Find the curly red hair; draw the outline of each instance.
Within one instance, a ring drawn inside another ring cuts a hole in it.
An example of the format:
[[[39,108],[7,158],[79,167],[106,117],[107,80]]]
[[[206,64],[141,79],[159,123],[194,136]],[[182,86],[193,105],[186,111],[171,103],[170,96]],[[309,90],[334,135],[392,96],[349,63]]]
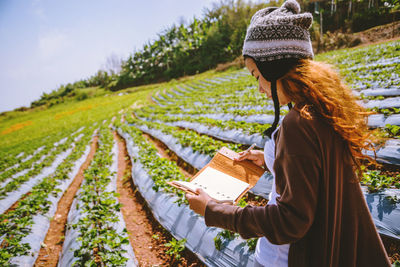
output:
[[[341,78],[335,70],[328,64],[307,59],[301,59],[296,66],[281,79],[281,81],[284,93],[295,103],[304,103],[300,111],[301,115],[306,118],[312,116],[311,111],[321,114],[324,118],[343,139],[347,141],[349,149],[359,174],[361,174],[361,161],[366,160],[371,163],[376,163],[376,161],[362,152],[368,150],[375,152],[373,137],[367,126],[367,115],[372,114],[357,103],[357,99],[350,89],[344,84]]]

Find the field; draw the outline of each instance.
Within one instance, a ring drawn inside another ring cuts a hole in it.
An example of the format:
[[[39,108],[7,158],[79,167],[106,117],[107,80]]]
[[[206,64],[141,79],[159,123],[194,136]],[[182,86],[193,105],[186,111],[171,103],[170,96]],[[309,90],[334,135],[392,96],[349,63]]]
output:
[[[258,93],[255,79],[244,69],[221,72],[213,71],[171,82],[128,89],[81,101],[64,103],[46,109],[7,113],[0,117],[0,205],[1,209],[0,238],[0,265],[37,266],[129,266],[155,264],[167,265],[252,266],[256,239],[245,240],[231,232],[205,226],[203,218],[194,214],[189,208],[183,194],[166,183],[171,180],[187,180],[206,164],[221,147],[226,146],[235,151],[246,149],[254,142],[260,150],[267,139],[261,134],[274,120],[272,101]],[[333,64],[358,96],[360,102],[372,112],[367,123],[381,139],[381,146],[377,148],[377,159],[381,167],[366,169],[361,183],[368,206],[392,262],[400,260],[400,40],[375,45],[320,54],[315,59]],[[240,201],[239,205],[265,205],[272,186],[270,174],[266,172],[255,187]],[[289,110],[284,107],[281,111],[282,118]]]

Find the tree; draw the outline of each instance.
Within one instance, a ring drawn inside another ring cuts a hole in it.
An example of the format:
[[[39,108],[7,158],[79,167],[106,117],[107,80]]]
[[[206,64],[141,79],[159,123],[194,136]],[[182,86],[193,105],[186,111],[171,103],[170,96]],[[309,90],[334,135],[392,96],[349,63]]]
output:
[[[119,56],[114,53],[113,53],[106,59],[106,63],[104,65],[103,69],[104,69],[111,75],[119,73],[121,71],[121,67],[123,63],[123,60]]]

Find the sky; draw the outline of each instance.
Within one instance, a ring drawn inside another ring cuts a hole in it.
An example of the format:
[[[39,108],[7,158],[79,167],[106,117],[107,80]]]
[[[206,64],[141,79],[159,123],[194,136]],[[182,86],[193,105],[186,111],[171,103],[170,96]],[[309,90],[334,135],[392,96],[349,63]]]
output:
[[[14,109],[23,106],[29,106],[32,101],[39,99],[43,92],[48,93],[64,84],[70,83],[93,76],[99,69],[105,69],[107,59],[112,55],[125,59],[136,49],[141,49],[145,43],[155,39],[160,32],[175,23],[176,24],[183,20],[190,21],[194,16],[198,18],[202,17],[205,8],[210,8],[215,0],[82,0],[0,0],[0,112]]]

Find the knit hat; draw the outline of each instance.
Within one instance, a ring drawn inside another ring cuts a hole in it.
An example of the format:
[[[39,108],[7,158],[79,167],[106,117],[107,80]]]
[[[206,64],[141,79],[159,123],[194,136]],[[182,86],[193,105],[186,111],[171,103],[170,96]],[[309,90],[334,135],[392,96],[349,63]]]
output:
[[[287,73],[293,66],[297,64],[297,59],[313,58],[313,53],[309,31],[313,18],[310,13],[305,13],[299,14],[300,10],[299,4],[294,0],[288,0],[280,7],[270,7],[259,10],[253,16],[249,25],[243,47],[243,56],[247,56],[253,58],[257,66],[264,78],[271,82],[271,94],[273,99],[275,112],[275,118],[272,126],[263,133],[270,137],[276,128],[279,121],[280,110],[276,81]],[[289,103],[289,109],[293,106]]]
[[[243,49],[243,55],[251,57],[257,61],[270,61],[285,58],[313,58],[313,52],[308,29],[310,28],[313,19],[312,14],[308,13],[299,14],[300,10],[299,4],[294,0],[288,0],[280,7],[267,7],[256,12],[253,16],[249,25],[245,39]]]

